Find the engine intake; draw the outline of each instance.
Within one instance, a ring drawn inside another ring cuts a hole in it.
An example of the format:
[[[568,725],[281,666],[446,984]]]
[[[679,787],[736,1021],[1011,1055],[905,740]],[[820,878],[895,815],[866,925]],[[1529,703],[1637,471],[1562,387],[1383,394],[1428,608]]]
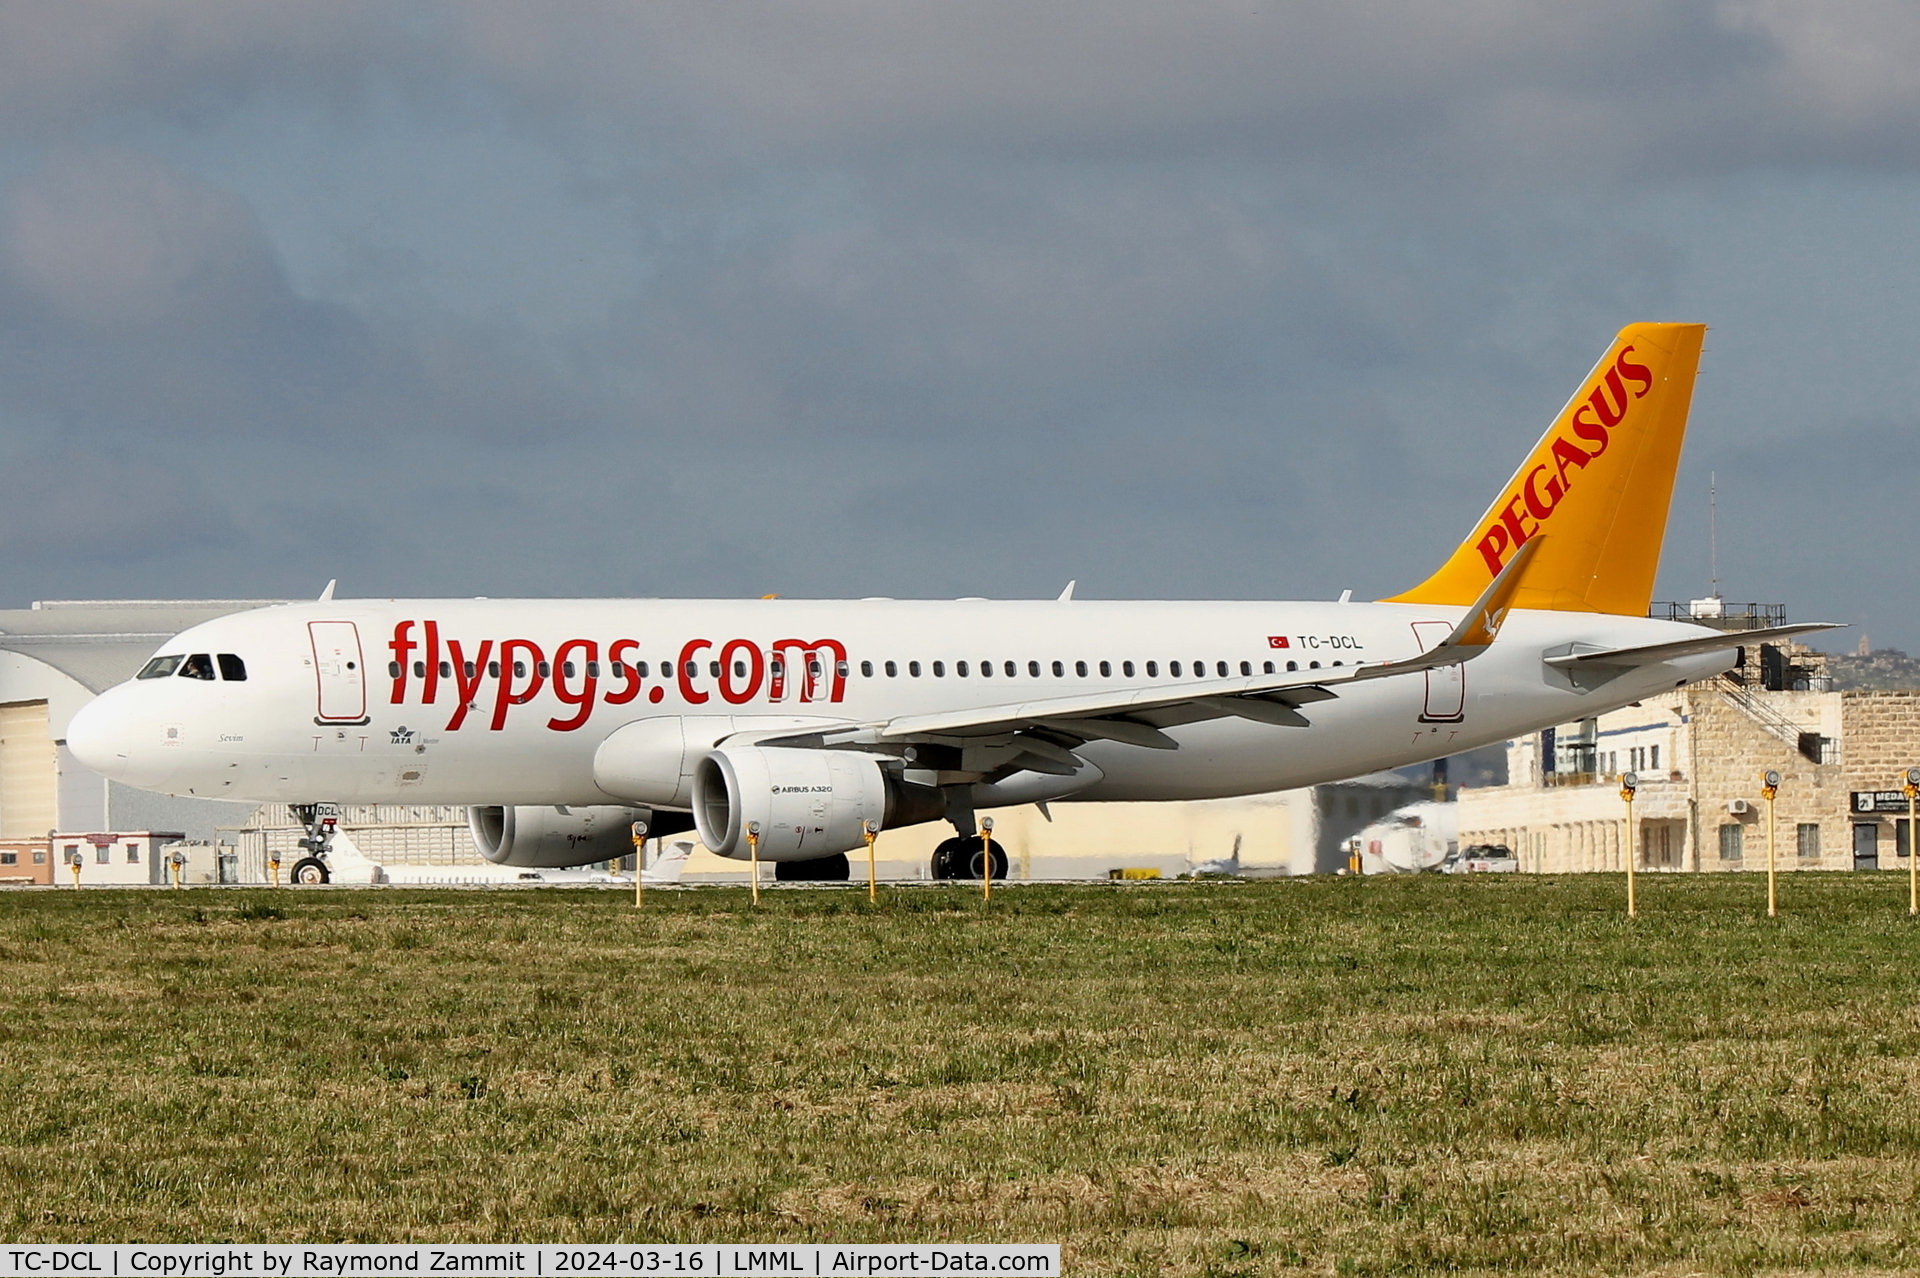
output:
[[[937,789],[906,784],[888,775],[877,757],[844,751],[742,745],[717,748],[699,761],[693,774],[692,799],[696,824],[703,845],[721,856],[744,859],[751,855],[746,832],[753,822],[760,826],[758,858],[773,861],[804,861],[864,847],[863,822],[872,820],[885,829],[939,818],[945,806]]]
[[[649,837],[678,833],[688,827],[686,814],[620,806],[478,806],[468,808],[469,830],[480,854],[490,863],[523,868],[568,868],[621,858],[633,853],[631,826],[636,821],[649,823]]]

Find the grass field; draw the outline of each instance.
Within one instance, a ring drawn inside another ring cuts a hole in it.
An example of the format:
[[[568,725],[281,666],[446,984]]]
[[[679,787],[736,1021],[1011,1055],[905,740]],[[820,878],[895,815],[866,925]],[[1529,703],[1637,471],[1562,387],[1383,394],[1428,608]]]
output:
[[[1748,875],[1643,880],[1643,918],[1621,918],[1619,878],[1439,877],[1004,889],[987,908],[965,888],[894,890],[872,911],[860,891],[771,891],[757,912],[735,888],[651,893],[641,914],[621,892],[239,891],[9,893],[0,898],[0,1150],[7,1240],[1059,1240],[1071,1273],[1746,1273],[1920,1270],[1920,929],[1906,918],[1904,877],[1812,873],[1783,879],[1783,918],[1763,918],[1763,883]]]

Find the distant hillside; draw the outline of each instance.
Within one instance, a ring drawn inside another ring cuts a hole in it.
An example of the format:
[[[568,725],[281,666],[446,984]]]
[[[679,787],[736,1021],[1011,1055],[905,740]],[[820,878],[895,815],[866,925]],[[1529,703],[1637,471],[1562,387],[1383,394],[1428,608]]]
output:
[[[1833,654],[1828,657],[1828,669],[1836,691],[1884,691],[1920,689],[1920,661],[1897,649],[1888,648],[1875,651],[1865,656],[1850,654]]]

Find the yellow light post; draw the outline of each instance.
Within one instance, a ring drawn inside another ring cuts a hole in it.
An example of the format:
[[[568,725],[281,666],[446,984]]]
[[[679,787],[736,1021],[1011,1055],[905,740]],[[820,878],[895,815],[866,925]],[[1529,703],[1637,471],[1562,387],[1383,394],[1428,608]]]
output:
[[[862,833],[866,844],[869,874],[869,903],[874,904],[877,900],[877,887],[875,849],[875,844],[879,830],[879,823],[870,819],[862,821]]]
[[[1908,769],[1905,774],[1903,790],[1909,802],[1908,846],[1909,874],[1909,916],[1920,915],[1920,836],[1920,826],[1915,825],[1916,799],[1920,797],[1920,767]]]
[[[757,906],[759,902],[759,889],[760,885],[759,872],[758,847],[760,839],[760,823],[751,821],[748,825],[747,837],[750,851],[751,875],[751,891],[753,904]]]
[[[77,848],[69,853],[68,858],[76,890],[79,890],[83,861],[83,857]]]
[[[1625,805],[1625,851],[1627,894],[1627,911],[1629,918],[1637,917],[1636,876],[1637,849],[1636,830],[1633,814],[1633,806],[1638,780],[1636,773],[1629,772],[1622,775],[1620,783],[1620,796]]]
[[[1778,771],[1768,770],[1762,776],[1762,793],[1767,805],[1767,822],[1768,830],[1767,845],[1768,917],[1777,917],[1777,894],[1775,816],[1775,800],[1782,778]]]
[[[270,854],[269,864],[272,884],[276,888],[281,884],[279,875],[281,862],[276,850]]]
[[[991,901],[991,894],[993,864],[991,854],[992,848],[990,836],[995,824],[990,816],[981,820],[981,832],[983,867],[983,901]]]
[[[643,881],[645,854],[644,849],[648,828],[647,823],[635,821],[631,826],[631,837],[634,850],[635,897],[634,902],[636,908],[640,908],[643,902]]]

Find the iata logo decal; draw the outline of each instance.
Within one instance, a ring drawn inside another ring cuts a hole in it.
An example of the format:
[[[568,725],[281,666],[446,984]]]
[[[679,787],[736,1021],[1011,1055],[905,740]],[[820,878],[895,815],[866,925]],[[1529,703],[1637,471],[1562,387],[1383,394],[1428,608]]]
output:
[[[1550,463],[1537,464],[1522,477],[1518,489],[1508,495],[1476,544],[1491,574],[1498,575],[1511,551],[1517,550],[1540,531],[1572,487],[1574,475],[1606,452],[1610,442],[1610,431],[1625,419],[1633,402],[1649,394],[1654,381],[1650,368],[1629,359],[1634,347],[1626,346],[1601,380],[1570,417],[1570,435],[1558,434],[1551,440]]]

